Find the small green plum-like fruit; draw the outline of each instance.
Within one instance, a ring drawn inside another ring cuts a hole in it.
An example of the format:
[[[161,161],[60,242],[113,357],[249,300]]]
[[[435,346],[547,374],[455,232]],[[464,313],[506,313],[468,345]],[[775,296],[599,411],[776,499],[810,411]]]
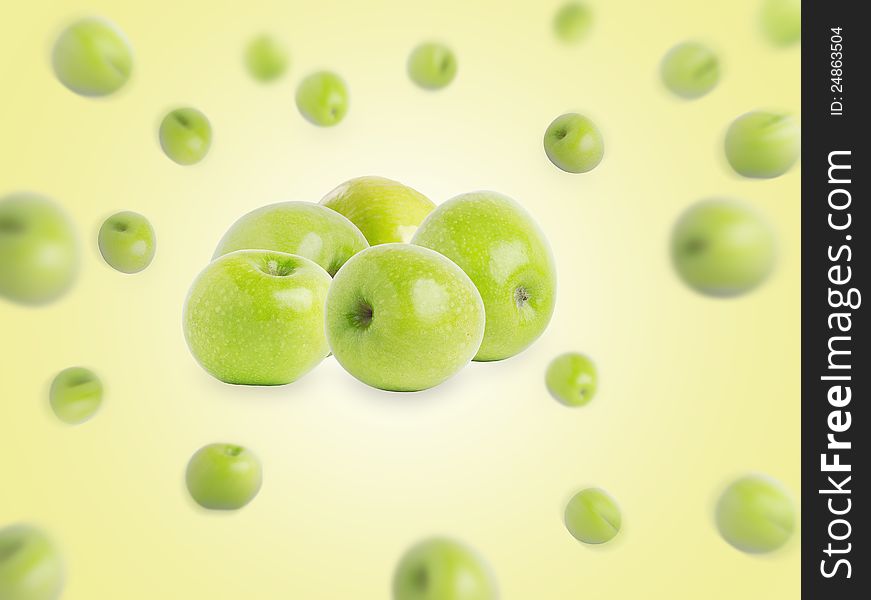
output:
[[[352,179],[340,185],[330,192],[321,200],[321,204],[338,212],[346,217],[361,230],[370,245],[399,242],[409,242],[424,218],[430,214],[435,207],[434,203],[421,193],[396,181],[380,177],[368,176]]]
[[[332,276],[352,256],[368,246],[366,239],[358,228],[340,213],[323,206],[307,202],[284,202],[261,207],[243,216],[227,231],[219,243],[213,258],[238,250],[247,249],[271,250],[305,257],[320,265]]]
[[[283,75],[287,68],[289,61],[287,52],[282,45],[270,36],[263,34],[250,41],[245,52],[245,64],[250,75],[255,79],[264,83],[276,80]]]
[[[71,425],[84,423],[93,417],[102,404],[103,394],[103,384],[97,375],[92,371],[83,367],[70,367],[57,374],[51,384],[49,396],[51,407],[57,418],[66,423]]]
[[[450,48],[443,44],[435,42],[426,42],[414,48],[409,57],[407,65],[408,74],[412,81],[422,88],[430,90],[435,90],[443,88],[450,84],[456,75],[458,67],[456,56]]]
[[[597,372],[594,364],[591,359],[582,354],[572,352],[561,355],[552,360],[546,371],[546,385],[551,395],[564,405],[575,407],[586,405],[594,396],[597,388]]]
[[[773,269],[776,256],[776,246],[774,234],[765,220],[747,205],[733,200],[712,199],[699,202],[687,209],[679,219],[672,233],[671,248],[673,264],[683,281],[698,292],[711,296],[728,297],[740,295],[749,291],[761,284]]]
[[[485,321],[484,307],[480,295],[471,280],[457,265],[438,253],[418,246],[394,243],[374,246],[354,255],[336,274],[327,296],[326,311],[327,340],[337,361],[352,375],[370,386],[389,391],[418,391],[438,385],[464,367],[478,351],[484,331]]]
[[[773,44],[779,46],[787,46],[799,42],[801,38],[801,0],[763,0],[760,21],[764,35]]]
[[[574,113],[568,113],[556,118],[548,127],[544,136],[544,148],[547,155],[553,164],[564,171],[571,173],[584,173],[592,170],[600,163],[604,155],[604,142],[602,134],[590,118]]]
[[[48,536],[40,529],[28,524],[17,524],[0,528],[0,600],[56,600],[61,597],[64,581],[64,568],[60,552]]]
[[[83,96],[93,97],[110,95],[120,89],[129,80],[133,67],[133,52],[125,36],[114,24],[100,18],[87,18],[75,22],[62,32],[54,46],[52,54],[53,69],[59,81],[70,90]]]
[[[227,383],[250,385],[280,385],[293,382],[319,364],[329,353],[324,330],[324,305],[331,278],[325,270],[315,263],[303,257],[279,252],[259,250],[240,250],[220,257],[209,264],[194,281],[184,306],[183,320],[184,334],[192,354],[204,369],[218,379]]]
[[[440,205],[422,222],[411,243],[435,250],[453,261],[471,278],[481,295],[486,311],[486,328],[483,341],[475,357],[476,361],[500,360],[516,355],[534,342],[549,324],[554,309],[556,292],[556,276],[555,265],[548,242],[539,227],[520,205],[509,197],[495,192],[483,191],[460,195]]]
[[[121,272],[130,274],[140,272],[149,266],[154,256],[156,248],[156,240],[154,231],[150,223],[143,215],[130,211],[122,211],[111,216],[102,224],[98,237],[98,243],[100,251],[105,261],[112,267]]]
[[[789,171],[799,158],[801,137],[799,123],[789,114],[760,111],[754,111],[738,117],[728,128],[725,139],[725,152],[728,162],[737,173],[748,178],[772,178],[780,176]]]
[[[21,304],[40,305],[56,300],[72,286],[78,271],[78,247],[76,235],[71,221],[55,202],[39,195],[28,193],[17,193],[0,198],[0,296]]]
[[[561,40],[565,42],[576,43],[584,40],[588,35],[592,28],[593,22],[593,15],[592,11],[587,4],[580,2],[569,2],[561,7],[557,12],[554,17],[553,25],[556,36]]]
[[[496,600],[498,596],[497,586],[488,565],[474,551],[458,541],[445,538],[431,538],[423,541],[410,548],[402,557],[395,571],[393,581],[393,600]]]
[[[192,498],[202,507],[211,510],[237,510],[251,502],[258,493],[262,484],[262,468],[259,460],[250,450],[234,444],[216,443],[205,446],[196,452],[189,461],[186,471],[186,484]]]
[[[204,114],[196,109],[188,107],[175,109],[167,114],[162,121],[159,131],[159,138],[162,149],[169,158],[178,164],[186,166],[195,164],[204,159],[210,148],[212,140],[212,130],[210,122]]]
[[[564,519],[566,527],[573,537],[582,542],[589,544],[600,544],[610,541],[619,533],[621,526],[621,512],[615,501],[604,491],[598,488],[587,488],[577,493],[566,506]]]
[[[773,551],[784,545],[793,533],[796,518],[793,503],[789,495],[780,483],[768,477],[760,475],[748,475],[735,481],[727,487],[720,497],[716,507],[716,522],[719,532],[726,541],[738,550],[749,553],[765,553]]]
[[[720,65],[719,60],[712,50],[703,44],[695,42],[684,42],[670,49],[661,62],[660,73],[665,86],[674,94],[685,99],[694,99],[703,96],[712,90],[718,82],[720,77]]]
[[[312,124],[324,127],[334,126],[344,119],[349,107],[349,93],[345,83],[341,77],[331,71],[319,71],[308,76],[300,83],[296,93],[296,104],[302,116]]]

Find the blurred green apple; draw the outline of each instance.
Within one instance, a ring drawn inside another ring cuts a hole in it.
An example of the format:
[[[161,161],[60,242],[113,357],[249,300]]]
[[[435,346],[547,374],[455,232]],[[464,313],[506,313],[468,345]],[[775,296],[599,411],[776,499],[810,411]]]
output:
[[[430,388],[446,380],[469,362],[478,350],[484,330],[485,316],[481,298],[473,283],[459,267],[443,256],[425,248],[403,244],[382,244],[362,251],[351,258],[337,273],[327,296],[326,311],[327,339],[335,358],[351,375],[373,387],[394,391],[415,391]]]
[[[674,94],[685,99],[694,99],[703,96],[712,90],[719,81],[720,73],[720,66],[718,58],[711,49],[701,43],[693,42],[684,42],[670,49],[664,57],[660,66],[660,73],[665,86]]]
[[[602,160],[604,153],[604,141],[600,131],[590,119],[582,115],[574,113],[568,113],[557,118],[547,128],[544,138],[544,148],[548,157],[555,166],[567,172],[574,173],[583,173],[594,169]]]
[[[262,469],[259,459],[248,449],[234,444],[216,443],[205,446],[196,452],[189,461],[186,471],[186,485],[191,496],[201,507],[212,510],[237,510],[248,504],[258,493],[262,484]]]
[[[205,115],[196,109],[188,107],[175,109],[167,114],[162,121],[159,130],[159,138],[161,146],[166,156],[178,164],[186,166],[195,164],[204,159],[210,149],[212,138],[212,130],[210,122]]]
[[[329,71],[319,71],[308,76],[300,83],[296,93],[296,104],[303,117],[313,124],[324,127],[334,126],[343,119],[349,109],[349,96],[346,84],[337,74]]]
[[[312,261],[296,255],[262,250],[241,250],[223,256],[210,263],[194,281],[185,304],[183,317],[184,333],[192,354],[204,369],[218,379],[227,383],[250,385],[279,385],[293,382],[320,363],[329,353],[324,332],[324,303],[331,280],[329,274]]]
[[[376,176],[368,176],[352,179],[340,185],[330,192],[321,200],[322,204],[342,214],[358,227],[370,245],[398,242],[409,242],[421,222],[435,208],[435,204],[422,194],[396,181]]]
[[[488,566],[474,551],[463,544],[454,540],[443,538],[432,538],[423,541],[410,548],[402,557],[395,571],[393,581],[393,600],[496,600],[498,596],[497,586]]]
[[[0,528],[0,600],[57,600],[61,596],[64,577],[62,560],[59,551],[45,533],[36,527],[23,523]]]
[[[801,38],[801,0],[763,0],[760,18],[763,33],[771,43],[780,46],[787,46],[799,42]]]
[[[551,362],[546,371],[546,385],[551,395],[558,401],[567,406],[577,407],[585,405],[594,397],[597,387],[597,373],[594,363],[587,356],[577,353],[571,352],[560,355]]]
[[[587,4],[580,2],[570,2],[563,5],[557,12],[554,17],[553,25],[556,36],[561,40],[565,42],[576,43],[584,40],[588,35],[592,28],[593,22],[593,13]]]
[[[495,192],[482,191],[460,195],[442,204],[424,220],[411,242],[435,250],[455,262],[472,280],[481,294],[486,311],[486,327],[483,342],[475,357],[477,361],[501,360],[521,352],[536,340],[548,325],[554,309],[556,286],[555,264],[547,241],[535,222],[514,200]]]
[[[55,43],[52,54],[53,69],[58,80],[70,90],[83,96],[104,96],[114,93],[128,81],[133,67],[133,55],[132,50],[124,34],[112,23],[106,20],[97,18],[87,18],[75,22],[63,31]]]
[[[780,483],[768,477],[760,475],[750,475],[741,478],[730,484],[722,494],[716,506],[716,522],[720,533],[727,542],[737,549],[749,553],[764,553],[773,551],[783,546],[793,533],[796,519],[794,506],[789,495]]]
[[[250,75],[255,79],[264,83],[276,80],[283,75],[287,68],[289,60],[287,50],[271,36],[263,34],[250,41],[245,52],[245,64]]]
[[[353,223],[337,212],[321,205],[305,202],[283,202],[262,207],[244,215],[228,230],[219,243],[213,258],[238,250],[247,249],[272,250],[302,256],[315,262],[333,276],[350,257],[368,246],[365,237]]]
[[[103,386],[98,376],[91,370],[81,367],[70,367],[57,374],[51,384],[49,396],[51,407],[58,419],[68,424],[81,424],[91,419],[101,406],[103,397]]]
[[[687,209],[679,219],[672,233],[671,246],[672,261],[679,275],[687,285],[704,294],[723,297],[735,296],[748,292],[763,282],[773,269],[776,256],[776,246],[773,232],[763,218],[748,206],[736,201],[720,199],[711,199],[699,202]]]
[[[22,304],[39,305],[55,300],[65,293],[71,286],[78,272],[78,245],[72,223],[63,211],[52,201],[39,195],[28,193],[16,193],[0,199],[0,296]]]
[[[156,247],[155,233],[150,223],[143,215],[130,211],[122,211],[111,216],[102,224],[98,237],[98,243],[100,251],[105,261],[112,267],[121,272],[130,274],[140,272],[149,266],[153,259]]]
[[[419,45],[411,52],[407,65],[408,74],[412,81],[422,88],[432,90],[444,88],[452,82],[456,74],[458,66],[456,56],[450,48],[443,44],[435,42],[427,42]]]
[[[622,521],[620,510],[615,501],[604,491],[598,488],[588,488],[577,493],[567,504],[564,517],[566,527],[573,537],[582,542],[589,544],[599,544],[608,542],[619,533]]]
[[[725,151],[728,161],[734,170],[741,175],[752,178],[772,178],[780,176],[789,171],[799,158],[801,138],[799,123],[789,114],[760,111],[755,111],[740,116],[728,128],[725,139]]]

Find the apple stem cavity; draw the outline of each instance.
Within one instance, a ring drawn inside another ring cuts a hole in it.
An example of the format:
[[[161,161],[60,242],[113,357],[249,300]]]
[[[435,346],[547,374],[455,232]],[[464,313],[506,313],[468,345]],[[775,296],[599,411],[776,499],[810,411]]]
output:
[[[429,575],[427,570],[424,566],[414,572],[412,577],[415,587],[420,590],[426,590],[429,585]]]
[[[5,219],[0,219],[0,234],[17,234],[23,232],[24,228],[24,224],[20,220],[9,218]]]
[[[225,448],[225,453],[229,456],[239,456],[244,450],[244,448],[240,446],[236,446],[230,445]]]
[[[20,540],[13,540],[11,543],[5,546],[0,546],[0,563],[15,555],[24,545],[24,542]]]
[[[687,254],[692,255],[697,255],[702,253],[707,249],[707,244],[705,240],[701,239],[691,239],[686,243],[685,248]]]
[[[514,299],[516,304],[518,308],[522,308],[526,304],[530,298],[530,295],[524,286],[520,286],[515,289],[514,295]]]
[[[554,132],[554,136],[557,140],[561,140],[565,138],[567,134],[567,130],[565,129],[559,129]]]
[[[293,273],[295,269],[295,265],[288,261],[281,261],[275,258],[267,258],[261,269],[264,273],[274,277],[286,277]]]
[[[374,309],[371,304],[364,300],[359,300],[354,310],[349,315],[349,320],[353,326],[359,329],[366,329],[370,326],[374,316]]]

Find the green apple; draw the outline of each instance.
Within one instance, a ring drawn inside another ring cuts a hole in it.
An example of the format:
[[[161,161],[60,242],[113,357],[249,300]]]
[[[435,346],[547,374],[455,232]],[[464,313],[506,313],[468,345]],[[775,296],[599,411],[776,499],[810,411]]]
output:
[[[210,149],[212,138],[212,130],[210,122],[205,115],[196,109],[188,107],[173,110],[166,115],[162,121],[159,130],[159,138],[161,146],[166,156],[178,164],[187,166],[195,164],[203,160]]]
[[[801,0],[764,0],[760,17],[761,26],[764,34],[770,42],[778,46],[787,46],[799,42],[801,38]]]
[[[554,17],[553,25],[556,36],[561,40],[565,42],[576,43],[584,40],[588,35],[592,28],[593,22],[593,13],[587,4],[580,2],[570,2],[563,5],[557,12]]]
[[[262,468],[259,460],[249,449],[233,444],[215,443],[204,446],[193,455],[188,464],[186,471],[186,485],[191,496],[201,507],[212,510],[237,510],[251,502],[258,493],[262,484]]]
[[[322,267],[332,276],[352,256],[368,246],[365,237],[353,223],[337,212],[321,205],[305,202],[284,202],[261,207],[243,216],[230,228],[220,241],[213,258],[238,250],[247,249],[272,250],[302,256],[313,261]]]
[[[435,204],[422,194],[396,181],[380,177],[368,176],[352,179],[340,185],[330,192],[321,200],[322,204],[342,214],[358,227],[370,245],[399,242],[409,242],[421,222],[435,208]]]
[[[789,114],[760,111],[755,111],[740,116],[729,126],[725,139],[725,152],[728,162],[738,174],[751,178],[772,178],[780,176],[789,171],[799,158],[801,137],[799,123]]]
[[[263,34],[250,41],[245,52],[245,64],[250,75],[255,79],[263,83],[274,81],[283,75],[287,68],[289,60],[287,51],[280,43],[270,36]]]
[[[58,419],[68,424],[81,424],[92,418],[101,406],[103,397],[103,384],[97,375],[91,370],[81,367],[70,367],[57,374],[51,383],[49,397],[51,407]]]
[[[722,297],[736,296],[748,292],[762,283],[772,271],[776,256],[776,246],[774,234],[764,219],[748,206],[735,200],[711,199],[699,202],[687,209],[679,219],[672,233],[671,244],[672,261],[679,275],[688,286],[704,294]]]
[[[619,533],[621,526],[621,512],[615,501],[604,491],[598,488],[587,488],[577,493],[566,506],[564,518],[566,527],[572,536],[582,542],[589,544],[600,544],[608,542]]]
[[[475,357],[477,361],[501,360],[519,353],[535,341],[548,325],[554,309],[556,289],[556,276],[554,260],[544,235],[529,215],[514,200],[495,192],[483,191],[460,195],[439,206],[421,225],[411,242],[434,250],[454,261],[472,280],[481,294],[486,311],[486,327],[483,342]]]
[[[458,66],[456,56],[450,48],[443,44],[435,42],[425,42],[414,48],[409,57],[407,65],[408,74],[412,81],[422,88],[432,90],[444,88],[452,82],[456,74]]]
[[[712,50],[703,44],[695,42],[685,42],[672,47],[664,57],[660,66],[660,73],[665,86],[674,94],[685,99],[694,99],[703,96],[712,90],[718,83],[720,76],[720,67],[719,60]]]
[[[150,223],[143,215],[130,211],[122,211],[111,216],[102,224],[98,237],[98,243],[100,251],[105,261],[112,267],[121,272],[130,274],[140,272],[149,266],[154,256],[156,247],[155,233]]]
[[[485,316],[483,302],[473,283],[459,267],[437,252],[406,244],[382,244],[367,249],[353,256],[337,273],[327,296],[326,311],[327,340],[335,358],[353,376],[371,386],[389,391],[415,391],[430,388],[446,380],[469,362],[478,350],[484,332]]]
[[[88,97],[105,96],[116,92],[129,80],[133,67],[133,53],[129,43],[123,33],[111,22],[98,18],[85,18],[74,23],[64,30],[55,43],[52,54],[52,62],[55,75],[62,84],[75,93]]]
[[[320,363],[329,353],[324,332],[324,303],[331,280],[329,274],[312,261],[296,255],[262,250],[241,250],[223,256],[210,263],[194,281],[184,306],[183,323],[186,340],[193,355],[204,369],[218,379],[227,383],[250,385],[279,385],[293,382]]]
[[[547,155],[553,164],[564,171],[572,173],[585,173],[595,168],[602,160],[604,153],[604,141],[600,131],[590,119],[582,115],[574,113],[568,113],[556,118],[547,128],[544,137],[544,148]]]
[[[72,223],[63,211],[52,201],[39,195],[28,193],[18,193],[0,198],[0,296],[19,303],[34,305],[45,304],[58,298],[70,288],[78,272],[78,245]]]
[[[296,93],[296,104],[303,117],[313,124],[324,127],[334,126],[343,119],[349,109],[349,96],[346,84],[337,74],[329,71],[319,71],[308,76],[300,83]]]
[[[54,544],[44,532],[34,526],[23,524],[18,524],[0,528],[0,600],[57,600],[61,596],[64,580],[64,570],[60,553]]]
[[[393,581],[393,600],[496,600],[498,596],[497,586],[489,567],[472,549],[457,541],[445,538],[430,538],[418,543],[404,553],[395,571]]]
[[[564,405],[575,407],[586,405],[594,396],[597,388],[597,370],[591,359],[582,354],[571,352],[555,357],[546,370],[546,385],[551,395]]]
[[[716,507],[716,523],[720,533],[727,542],[737,549],[749,553],[764,553],[773,551],[784,545],[793,533],[796,519],[793,503],[788,493],[779,482],[766,476],[758,475],[749,475],[732,482],[721,495]]]

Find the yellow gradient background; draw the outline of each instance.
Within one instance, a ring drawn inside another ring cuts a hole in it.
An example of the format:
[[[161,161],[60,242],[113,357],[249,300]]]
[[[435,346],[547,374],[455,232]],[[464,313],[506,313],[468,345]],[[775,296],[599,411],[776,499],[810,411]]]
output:
[[[84,259],[74,291],[52,306],[35,310],[0,301],[0,526],[23,520],[44,526],[64,550],[69,574],[64,599],[388,599],[393,567],[404,549],[428,534],[462,538],[488,558],[506,600],[594,598],[793,599],[799,595],[799,535],[773,556],[742,555],[718,537],[711,514],[718,492],[734,477],[753,470],[770,474],[799,495],[800,168],[776,180],[750,181],[731,174],[721,154],[722,136],[732,118],[755,108],[800,109],[799,46],[781,50],[768,45],[757,28],[760,0],[594,1],[596,27],[586,43],[569,47],[554,40],[550,21],[560,1],[279,1],[211,2],[59,0],[4,5],[0,26],[0,194],[32,189],[62,202],[78,226]],[[290,199],[315,201],[347,178],[370,173],[399,179],[440,202],[467,190],[494,189],[516,198],[533,214],[553,244],[560,278],[556,312],[548,330],[528,352],[502,363],[473,365],[439,388],[410,396],[378,392],[355,381],[330,358],[295,385],[266,389],[230,387],[213,380],[196,365],[185,346],[180,323],[184,295],[226,228],[240,215],[263,204]],[[743,198],[766,214],[777,231],[781,256],[775,275],[755,293],[733,300],[707,299],[685,288],[672,271],[667,250],[671,224],[688,204],[711,195]],[[71,19],[92,13],[112,19],[125,31],[135,48],[135,76],[119,94],[105,99],[78,98],[55,81],[48,60],[53,39]],[[218,440],[248,445],[263,459],[265,484],[255,502],[236,514],[207,514],[194,506],[182,484],[185,464],[196,448]],[[158,252],[152,267],[133,277],[114,272],[100,258],[95,238],[102,219],[122,208],[145,213],[158,231]],[[588,175],[567,175],[550,164],[542,149],[542,133],[553,118],[574,109],[596,120],[606,140],[606,159]],[[723,59],[722,83],[708,97],[689,103],[670,96],[658,81],[658,60],[673,45],[688,38],[708,42]],[[613,543],[597,549],[576,542],[561,524],[565,501],[588,484],[608,489],[623,509],[624,529]],[[47,386],[55,372],[70,365],[88,365],[104,377],[105,406],[94,420],[80,427],[63,426],[48,409]],[[210,116],[214,129],[213,149],[205,162],[187,169],[174,164],[161,153],[155,133],[165,110],[192,104]],[[319,67],[333,69],[347,79],[351,110],[340,126],[322,130],[305,122],[294,107],[295,84]],[[550,358],[569,349],[590,353],[600,368],[598,397],[584,409],[566,409],[547,396],[542,377]],[[413,87],[404,70],[408,51],[423,39],[445,40],[459,55],[459,75],[450,87],[434,94]],[[293,60],[288,74],[272,86],[253,82],[242,67],[242,49],[252,35],[271,32],[288,46]]]

